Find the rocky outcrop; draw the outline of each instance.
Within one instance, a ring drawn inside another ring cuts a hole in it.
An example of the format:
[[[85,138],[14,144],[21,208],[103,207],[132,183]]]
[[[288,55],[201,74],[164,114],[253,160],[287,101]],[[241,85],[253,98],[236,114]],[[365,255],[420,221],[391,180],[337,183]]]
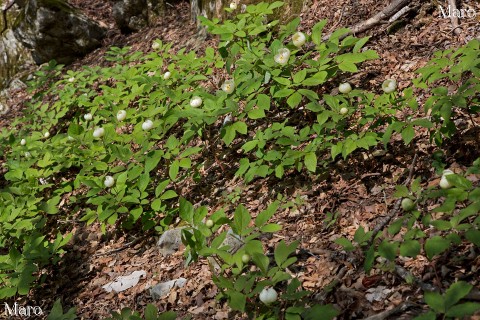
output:
[[[27,0],[21,14],[18,16],[13,29],[15,36],[25,47],[31,49],[33,59],[38,65],[54,59],[59,63],[67,64],[78,58],[83,56],[101,45],[101,41],[107,30],[88,18],[79,11],[64,1],[62,0]]]
[[[30,56],[30,52],[19,43],[11,30],[7,30],[0,38],[0,90],[7,87],[12,79],[17,73],[26,71],[34,64]]]
[[[118,0],[114,2],[112,9],[113,11],[113,16],[115,20],[117,26],[121,31],[123,33],[129,33],[137,31],[147,26],[148,26],[148,9],[147,0]]]

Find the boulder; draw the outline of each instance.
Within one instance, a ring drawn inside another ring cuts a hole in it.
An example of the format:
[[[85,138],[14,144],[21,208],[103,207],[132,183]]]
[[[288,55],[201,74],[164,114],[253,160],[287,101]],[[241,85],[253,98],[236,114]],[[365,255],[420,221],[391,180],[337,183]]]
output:
[[[147,0],[116,0],[112,6],[113,16],[115,20],[117,26],[122,33],[129,33],[138,31],[147,26],[148,26],[149,20],[148,22],[149,14]]]
[[[49,61],[55,59],[58,63],[67,64],[78,58],[83,56],[101,45],[101,41],[106,33],[106,29],[102,27],[97,23],[88,18],[77,9],[62,0],[26,0],[23,8],[22,13],[18,16],[13,29],[16,38],[26,47],[32,50],[32,57],[37,64],[41,64]]]
[[[17,73],[25,72],[35,65],[31,58],[29,50],[24,47],[15,37],[11,30],[7,30],[0,38],[0,90],[8,87],[10,83]]]

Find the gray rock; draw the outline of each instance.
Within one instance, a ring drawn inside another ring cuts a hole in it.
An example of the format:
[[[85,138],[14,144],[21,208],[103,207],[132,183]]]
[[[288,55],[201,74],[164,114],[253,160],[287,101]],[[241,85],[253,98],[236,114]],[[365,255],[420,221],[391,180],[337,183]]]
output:
[[[9,86],[9,82],[14,78],[17,73],[24,72],[29,69],[29,67],[34,65],[33,61],[30,55],[30,51],[23,46],[15,37],[13,32],[11,30],[7,30],[4,34],[0,36],[0,89],[6,88]]]
[[[148,7],[147,0],[117,0],[113,5],[112,9],[114,18],[118,28],[120,29],[122,33],[129,33],[140,30],[148,25]]]
[[[240,236],[236,234],[230,229],[227,231],[227,235],[223,242],[222,241],[221,247],[223,246],[227,246],[229,247],[228,252],[232,253],[233,254],[239,250],[244,244],[244,239]]]
[[[164,296],[165,296],[169,293],[172,288],[176,287],[180,288],[184,286],[187,280],[188,279],[182,278],[177,278],[179,279],[172,280],[158,284],[149,288],[150,295],[151,295],[153,299],[159,299]]]
[[[174,229],[166,230],[161,236],[157,243],[160,252],[163,256],[167,256],[172,254],[179,250],[180,246],[182,243],[181,239],[181,235],[183,227],[175,228]]]
[[[41,64],[54,59],[59,63],[67,64],[78,58],[83,56],[101,45],[101,41],[105,35],[106,29],[88,18],[78,10],[62,0],[28,0],[25,4],[22,13],[17,19],[13,28],[15,36],[24,46],[32,50],[32,56],[36,64]]]

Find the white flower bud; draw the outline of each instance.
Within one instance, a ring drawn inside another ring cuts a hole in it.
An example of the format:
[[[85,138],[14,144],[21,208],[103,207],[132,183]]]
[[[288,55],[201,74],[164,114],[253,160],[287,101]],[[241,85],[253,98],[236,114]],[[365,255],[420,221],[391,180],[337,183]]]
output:
[[[237,9],[237,4],[235,2],[231,2],[230,5],[230,9],[235,10]]]
[[[109,188],[113,186],[115,182],[115,179],[111,176],[106,176],[104,182],[105,187]]]
[[[25,139],[21,139],[20,143],[22,146],[26,145],[26,140]]]
[[[93,119],[93,117],[91,113],[88,113],[83,116],[86,121],[89,121]]]
[[[234,90],[235,86],[234,80],[226,80],[221,87],[223,91],[227,93],[227,94],[231,94]]]
[[[96,128],[95,129],[93,133],[93,137],[95,138],[99,138],[103,136],[105,132],[104,128],[98,127]]]
[[[148,131],[152,129],[153,127],[153,122],[150,120],[145,120],[147,121],[143,122],[142,127],[143,130]]]
[[[153,50],[158,50],[160,48],[160,44],[157,42],[152,43],[152,46],[151,46]]]
[[[170,70],[169,72],[168,70],[163,76],[164,80],[168,80],[170,78],[171,74]]]
[[[338,88],[340,92],[345,94],[349,93],[352,89],[351,85],[348,82],[340,84]]]
[[[75,79],[74,77],[70,77],[68,80],[68,82],[72,83],[76,80]]]
[[[286,48],[282,48],[278,50],[278,54],[274,57],[275,62],[281,65],[286,65],[288,62],[290,56],[290,52],[289,49]]]
[[[294,45],[298,48],[304,45],[306,41],[306,37],[304,33],[300,32],[296,32],[292,37],[292,41]]]
[[[44,134],[45,139],[46,138],[50,137],[50,134],[47,130]]]
[[[348,112],[348,108],[344,107],[343,106],[340,110],[340,114],[343,115],[347,114]]]
[[[123,121],[126,117],[127,114],[125,110],[120,110],[118,111],[116,116],[118,121]]]
[[[454,174],[454,172],[448,169],[444,170],[439,184],[442,189],[448,189],[452,187],[452,186],[448,180],[447,180],[446,176],[449,175]]]
[[[396,80],[392,79],[386,79],[382,84],[382,88],[385,93],[390,93],[396,90],[397,86],[397,84]]]
[[[190,106],[195,108],[196,107],[197,107],[201,106],[202,102],[202,99],[200,97],[196,96],[194,96],[190,101]]]
[[[278,295],[275,289],[273,288],[269,288],[265,287],[261,292],[259,297],[262,302],[267,305],[268,305],[276,301],[278,296]]]

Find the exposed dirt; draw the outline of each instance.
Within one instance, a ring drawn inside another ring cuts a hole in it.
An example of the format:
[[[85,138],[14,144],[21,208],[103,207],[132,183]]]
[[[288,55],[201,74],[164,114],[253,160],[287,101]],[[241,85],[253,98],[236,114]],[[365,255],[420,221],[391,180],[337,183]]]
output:
[[[318,302],[336,304],[342,311],[341,319],[360,319],[397,306],[406,301],[418,302],[423,293],[419,288],[407,284],[393,273],[375,269],[371,275],[364,274],[359,253],[344,253],[332,242],[340,235],[352,238],[359,225],[370,231],[392,210],[394,186],[407,180],[415,153],[419,156],[414,168],[414,176],[422,178],[422,184],[435,179],[430,156],[434,150],[423,132],[419,132],[415,140],[416,150],[406,147],[400,142],[392,142],[386,155],[365,157],[365,153],[357,152],[346,162],[336,163],[327,174],[311,177],[292,172],[280,181],[276,179],[258,179],[247,186],[233,178],[234,165],[224,168],[214,166],[201,186],[185,186],[190,200],[197,204],[207,204],[212,210],[221,205],[245,204],[253,213],[263,209],[266,203],[280,195],[292,200],[291,206],[285,207],[273,218],[285,228],[267,241],[270,251],[281,239],[300,240],[299,262],[293,271],[302,282],[303,287],[316,293]],[[126,306],[140,311],[148,303],[153,303],[161,310],[174,310],[183,316],[189,314],[195,319],[230,319],[227,305],[214,300],[217,290],[213,284],[207,263],[203,261],[185,269],[181,251],[165,259],[158,254],[155,234],[144,237],[140,233],[111,230],[103,236],[97,224],[86,226],[78,221],[80,213],[74,213],[69,221],[58,222],[57,229],[74,228],[75,236],[68,248],[68,252],[53,270],[46,270],[46,281],[33,295],[17,300],[49,310],[56,298],[62,298],[64,307],[76,306],[79,317],[83,319],[101,319]],[[436,50],[457,47],[480,34],[480,2],[463,0],[461,6],[477,11],[477,17],[461,19],[462,32],[459,36],[453,35],[450,19],[442,17],[437,1],[424,2],[414,1],[416,9],[407,14],[404,24],[396,33],[387,32],[388,24],[379,25],[365,33],[372,37],[367,47],[378,52],[380,59],[364,64],[362,70],[349,82],[363,88],[377,90],[385,78],[396,78],[401,89],[411,85],[415,70],[424,65]],[[167,14],[152,26],[136,34],[122,35],[115,29],[111,13],[111,2],[92,0],[70,0],[92,17],[111,27],[103,46],[70,67],[75,69],[85,65],[93,66],[105,64],[103,57],[109,46],[131,46],[133,50],[148,52],[154,39],[173,42],[175,50],[182,48],[201,51],[205,46],[215,46],[215,39],[196,39],[197,26],[191,22],[188,3],[182,2],[167,6]],[[302,15],[301,30],[308,33],[312,26],[321,19],[328,18],[327,31],[356,24],[374,15],[385,6],[385,1],[371,0],[349,0],[341,1],[319,0],[313,2]],[[473,284],[478,285],[480,260],[477,249],[462,246],[456,254],[465,256],[461,265],[452,265],[444,258],[431,262],[421,256],[416,259],[397,261],[419,278],[443,289],[460,274],[468,276]],[[474,145],[458,144],[450,146],[449,166],[463,169],[479,156],[478,131],[469,130]],[[137,286],[118,294],[105,292],[101,287],[118,276],[128,274],[136,270],[146,270],[147,276]],[[185,287],[173,290],[167,297],[156,301],[144,290],[153,284],[180,277],[188,279]],[[28,96],[23,90],[12,93],[8,102],[13,112],[0,117],[0,127],[8,127],[14,117],[18,117]],[[411,318],[422,309],[421,305],[413,305],[394,317]],[[369,302],[365,296],[375,290],[386,297],[378,301]],[[338,213],[337,223],[329,227],[325,223],[328,213]],[[321,290],[337,279],[338,283],[332,293],[326,294]],[[113,252],[140,237],[141,241],[121,251]],[[438,276],[438,270],[446,268],[450,271],[442,280]],[[476,125],[480,125],[480,118],[475,118]],[[239,200],[233,199],[238,192]]]

